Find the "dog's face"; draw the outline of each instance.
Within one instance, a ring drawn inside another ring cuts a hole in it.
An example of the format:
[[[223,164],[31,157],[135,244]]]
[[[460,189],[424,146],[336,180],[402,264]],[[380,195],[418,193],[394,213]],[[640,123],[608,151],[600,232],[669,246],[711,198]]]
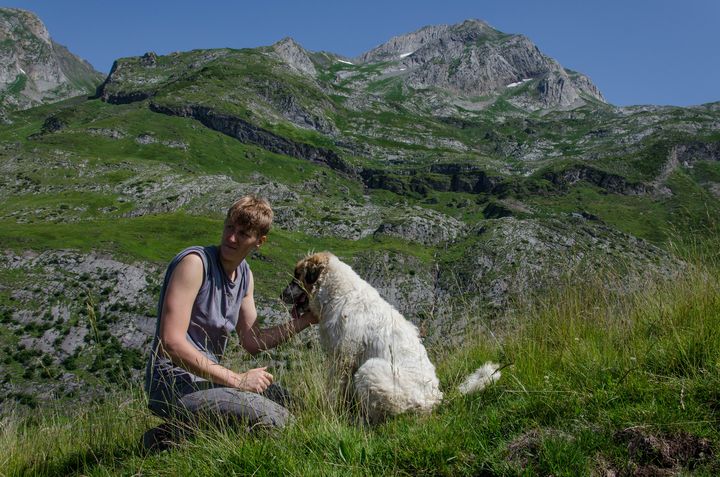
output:
[[[321,277],[327,266],[332,254],[325,252],[321,252],[306,257],[298,262],[295,268],[294,274],[294,278],[283,291],[280,298],[287,304],[295,306],[298,312],[302,313],[308,310],[309,306],[309,300],[314,294]]]

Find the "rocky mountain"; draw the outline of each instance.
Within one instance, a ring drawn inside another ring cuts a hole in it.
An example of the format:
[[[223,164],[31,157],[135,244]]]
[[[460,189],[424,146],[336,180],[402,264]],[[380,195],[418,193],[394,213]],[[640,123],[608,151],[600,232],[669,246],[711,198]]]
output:
[[[74,55],[65,47],[54,42],[40,19],[32,13],[24,10],[0,7],[0,111],[23,109],[80,95],[93,93],[103,76],[88,63]]]
[[[471,96],[495,95],[509,88],[523,87],[525,94],[514,101],[530,108],[567,108],[576,107],[588,101],[604,101],[601,93],[586,76],[565,69],[556,61],[546,56],[526,36],[505,34],[493,28],[485,22],[478,20],[468,20],[460,24],[429,26],[412,33],[396,37],[359,57],[357,61],[362,64],[388,62],[383,73],[399,75],[406,86],[418,89],[439,88],[450,91],[456,95]]]
[[[278,297],[296,260],[309,251],[330,250],[349,262],[432,340],[439,336],[457,343],[484,319],[502,319],[508,309],[559,284],[609,275],[606,286],[629,291],[650,279],[671,279],[684,268],[682,244],[697,246],[717,235],[720,204],[720,109],[715,103],[691,108],[644,106],[618,108],[604,102],[588,78],[563,68],[522,36],[505,34],[473,19],[458,25],[430,27],[395,38],[354,60],[328,52],[310,52],[289,37],[265,48],[201,50],[118,59],[94,98],[84,97],[7,113],[13,123],[0,128],[0,395],[31,405],[39,398],[82,394],[124,380],[139,381],[154,319],[154,305],[165,264],[184,246],[217,242],[225,208],[238,196],[253,192],[271,199],[277,218],[267,247],[250,258],[261,319],[271,324],[288,314]],[[273,358],[283,363],[282,349]]]

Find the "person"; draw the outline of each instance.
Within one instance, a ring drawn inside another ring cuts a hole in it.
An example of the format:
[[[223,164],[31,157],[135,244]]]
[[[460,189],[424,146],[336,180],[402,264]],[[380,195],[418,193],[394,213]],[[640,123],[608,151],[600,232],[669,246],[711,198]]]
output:
[[[169,430],[178,428],[179,423],[193,427],[203,422],[281,429],[293,418],[288,410],[289,394],[274,382],[272,374],[264,367],[238,372],[223,366],[221,360],[231,331],[236,330],[241,346],[253,355],[281,344],[300,331],[317,322],[317,318],[310,312],[299,315],[293,307],[291,320],[284,324],[263,329],[258,326],[254,295],[254,279],[245,257],[265,244],[272,222],[273,212],[267,200],[254,196],[239,198],[228,210],[219,246],[189,247],[178,254],[168,265],[159,301],[157,325],[146,370],[145,389],[148,396],[148,407],[155,414],[166,419],[166,424],[146,432],[143,438],[146,447],[151,448],[168,439]]]

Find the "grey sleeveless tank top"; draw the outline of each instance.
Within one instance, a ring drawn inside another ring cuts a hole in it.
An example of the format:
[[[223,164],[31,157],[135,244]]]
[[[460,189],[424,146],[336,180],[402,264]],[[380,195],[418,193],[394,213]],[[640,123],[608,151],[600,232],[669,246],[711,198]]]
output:
[[[236,327],[241,303],[247,292],[249,277],[249,266],[245,260],[236,269],[236,280],[232,281],[227,277],[220,262],[218,246],[201,247],[195,246],[186,249],[176,255],[169,265],[165,277],[158,305],[156,329],[146,370],[145,389],[151,400],[167,401],[172,395],[183,394],[185,389],[190,389],[193,383],[205,380],[173,364],[172,361],[158,352],[160,321],[162,314],[166,290],[171,276],[180,261],[190,253],[198,254],[202,260],[204,268],[203,282],[193,305],[189,326],[186,337],[193,346],[215,363],[219,363],[224,353],[230,333]]]

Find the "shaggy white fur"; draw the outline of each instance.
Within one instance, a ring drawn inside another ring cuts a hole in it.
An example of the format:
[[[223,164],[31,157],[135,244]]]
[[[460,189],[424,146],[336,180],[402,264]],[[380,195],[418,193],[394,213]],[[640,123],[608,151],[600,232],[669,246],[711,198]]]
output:
[[[341,381],[342,386],[354,393],[364,416],[369,422],[379,422],[388,416],[410,411],[429,413],[443,398],[435,370],[420,339],[417,328],[381,297],[375,289],[361,278],[347,265],[330,253],[321,253],[306,258],[308,268],[313,267],[313,283],[307,283],[304,261],[299,262],[295,276],[307,294],[310,309],[320,318],[319,328],[322,345],[332,359],[332,375]],[[466,379],[459,389],[464,393],[478,391],[501,376],[495,363],[487,363]],[[282,296],[297,298],[300,287],[294,282],[289,285]]]
[[[488,362],[468,376],[460,386],[458,386],[458,391],[463,394],[467,394],[482,390],[487,385],[497,381],[500,377],[501,373],[497,364]]]

